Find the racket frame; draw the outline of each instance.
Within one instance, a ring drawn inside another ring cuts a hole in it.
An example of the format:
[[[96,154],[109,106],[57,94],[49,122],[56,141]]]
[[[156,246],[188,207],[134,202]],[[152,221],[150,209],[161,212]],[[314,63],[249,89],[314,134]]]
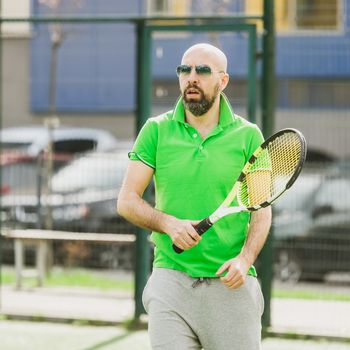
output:
[[[209,221],[213,224],[221,218],[229,214],[245,211],[251,212],[269,206],[275,201],[287,190],[291,187],[298,177],[302,169],[306,156],[306,141],[302,133],[296,129],[290,128],[286,128],[277,132],[267,139],[256,149],[247,162],[241,172],[234,186],[221,205],[208,217]],[[244,206],[239,200],[238,191],[251,166],[259,156],[259,154],[265,150],[271,142],[286,133],[290,133],[291,131],[297,134],[301,142],[301,154],[298,163],[292,176],[287,183],[284,189],[279,192],[269,200],[254,206],[248,207]],[[235,197],[237,197],[240,206],[231,207],[229,206]]]

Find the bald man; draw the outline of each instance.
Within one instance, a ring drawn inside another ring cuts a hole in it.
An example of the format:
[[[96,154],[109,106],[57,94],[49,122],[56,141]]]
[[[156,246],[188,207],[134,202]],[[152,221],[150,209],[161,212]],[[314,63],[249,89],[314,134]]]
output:
[[[258,127],[235,113],[223,92],[229,81],[226,56],[221,50],[203,42],[191,47],[184,53],[181,63],[176,69],[181,95],[172,110],[154,118],[149,118],[141,130],[129,155],[130,161],[118,199],[117,212],[134,224],[152,231],[152,240],[155,246],[155,255],[152,273],[143,292],[143,304],[149,316],[149,333],[152,349],[167,350],[197,349],[218,350],[260,350],[261,328],[261,318],[264,302],[253,264],[267,237],[271,221],[270,207],[253,213],[239,213],[220,220],[202,236],[197,233],[196,226],[201,220],[209,215],[222,203],[247,160],[264,139]],[[156,204],[154,208],[141,197],[153,177],[156,191]],[[181,254],[174,253],[173,244],[185,251]]]

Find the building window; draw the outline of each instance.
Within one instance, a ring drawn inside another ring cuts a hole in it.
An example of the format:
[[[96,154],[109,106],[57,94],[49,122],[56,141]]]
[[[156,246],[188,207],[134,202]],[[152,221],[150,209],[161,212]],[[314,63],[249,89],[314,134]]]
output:
[[[191,0],[148,0],[147,5],[147,14],[150,16],[167,16],[182,17],[189,16],[191,13]],[[188,36],[188,32],[160,31],[153,33],[154,38],[162,39],[175,38],[184,38]],[[181,19],[177,20],[159,20],[153,24],[164,25],[175,25],[184,24],[187,22]]]
[[[277,32],[303,30],[337,30],[341,24],[342,4],[343,0],[284,0],[275,2],[275,18],[276,28]],[[255,1],[246,1],[245,10],[247,14],[262,14],[263,4],[263,0],[259,0]],[[260,29],[263,27],[259,24],[258,28]]]
[[[191,1],[185,0],[148,0],[147,11],[148,15],[157,15],[180,16],[184,16],[189,15],[191,8]]]
[[[6,17],[21,17],[25,18],[29,17],[30,13],[30,0],[23,0],[19,2],[11,0],[3,0],[1,7],[1,16]],[[30,24],[27,22],[4,22],[2,25],[2,31],[1,35],[4,37],[26,37],[30,35]]]
[[[154,0],[149,2],[149,7],[150,5],[149,12],[151,14],[157,15],[162,14],[169,14],[170,10],[169,5],[169,1],[167,0]]]
[[[339,20],[339,0],[295,0],[295,8],[294,12],[295,20],[295,24],[296,28],[301,29],[337,29]]]

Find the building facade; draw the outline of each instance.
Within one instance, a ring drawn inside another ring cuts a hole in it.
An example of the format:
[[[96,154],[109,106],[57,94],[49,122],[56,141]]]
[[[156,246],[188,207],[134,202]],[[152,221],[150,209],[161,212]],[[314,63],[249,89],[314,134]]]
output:
[[[8,24],[3,29],[3,61],[2,74],[3,126],[39,123],[52,113],[59,115],[62,123],[75,125],[102,126],[111,130],[121,138],[132,138],[135,133],[135,119],[136,53],[135,26],[130,23],[92,23],[82,24]],[[303,130],[313,147],[326,149],[335,154],[342,152],[346,155],[348,151],[347,134],[349,129],[350,111],[350,0],[320,0],[311,2],[306,0],[275,1],[276,31],[276,74],[277,78],[276,101],[276,127],[293,126]],[[249,118],[246,114],[247,38],[243,33],[220,33],[158,32],[153,34],[152,57],[152,112],[156,113],[169,109],[179,94],[175,70],[185,49],[196,42],[210,42],[227,52],[231,79],[227,93],[237,112]],[[57,1],[55,8],[49,0],[28,0],[25,6],[14,7],[11,1],[4,1],[3,14],[18,16],[78,15],[101,16],[108,14],[117,16],[138,15],[165,15],[184,16],[206,14],[261,14],[263,1],[223,0],[211,1],[201,0],[156,0],[104,1],[68,0]],[[259,38],[257,52],[261,50],[262,29],[260,23],[257,28]],[[258,75],[261,63],[257,59]]]

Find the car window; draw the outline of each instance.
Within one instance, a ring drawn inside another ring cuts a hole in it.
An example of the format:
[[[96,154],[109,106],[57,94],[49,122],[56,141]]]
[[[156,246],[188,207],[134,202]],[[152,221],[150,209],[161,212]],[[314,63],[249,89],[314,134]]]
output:
[[[81,139],[77,140],[62,140],[54,142],[54,148],[55,152],[61,153],[68,153],[72,154],[76,153],[80,153],[95,149],[97,144],[98,143],[94,140],[90,139]]]
[[[109,189],[116,189],[120,187],[126,170],[127,162],[127,157],[82,157],[77,159],[59,171],[52,179],[52,188],[54,192],[69,192],[87,190],[92,188]]]
[[[315,198],[315,206],[330,206],[336,210],[350,210],[350,180],[343,178],[337,178],[333,179],[328,179],[320,188]]]

